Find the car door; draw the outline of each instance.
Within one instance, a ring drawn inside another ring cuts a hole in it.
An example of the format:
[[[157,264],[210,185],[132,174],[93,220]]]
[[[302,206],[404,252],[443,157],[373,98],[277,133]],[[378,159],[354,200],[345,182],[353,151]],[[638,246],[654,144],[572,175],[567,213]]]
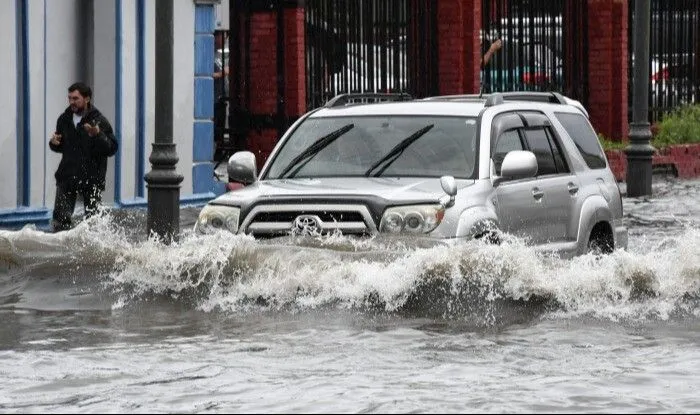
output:
[[[556,243],[576,240],[578,225],[578,216],[577,212],[580,183],[578,177],[571,172],[559,141],[554,133],[547,117],[540,113],[523,113],[527,127],[522,130],[525,140],[526,148],[535,154],[538,164],[538,171],[536,179],[537,188],[543,193],[542,200],[544,215],[540,218],[537,226],[535,239],[542,243]]]
[[[500,181],[495,190],[495,208],[501,230],[509,234],[524,238],[530,242],[539,243],[537,239],[532,239],[533,235],[537,235],[537,228],[539,223],[544,215],[544,209],[542,201],[543,194],[537,185],[535,177],[513,180]],[[501,164],[507,153],[514,150],[524,150],[525,146],[519,127],[503,129],[496,128],[497,137],[491,153],[491,159],[494,165],[494,173],[499,177]],[[502,118],[494,121],[494,125],[524,126],[517,114],[509,114],[500,117],[511,117],[508,123]]]

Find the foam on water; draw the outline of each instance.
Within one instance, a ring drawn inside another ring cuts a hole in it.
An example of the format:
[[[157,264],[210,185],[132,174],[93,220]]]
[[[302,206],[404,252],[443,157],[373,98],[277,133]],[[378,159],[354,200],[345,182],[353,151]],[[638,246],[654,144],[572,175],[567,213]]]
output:
[[[154,238],[133,239],[106,214],[82,223],[70,231],[57,234],[44,233],[28,226],[18,231],[0,231],[0,264],[16,278],[38,268],[56,270],[68,264],[93,270],[102,288],[116,293],[115,308],[126,307],[152,295],[166,296],[177,301],[186,301],[205,311],[246,312],[252,309],[299,310],[324,307],[368,309],[390,312],[430,310],[444,317],[458,318],[479,313],[484,320],[494,319],[494,308],[503,303],[538,304],[552,319],[584,315],[608,319],[667,319],[679,314],[700,317],[700,229],[689,228],[645,253],[622,251],[603,257],[588,255],[566,260],[541,254],[517,239],[507,239],[500,247],[473,241],[444,245],[390,239],[356,240],[340,236],[320,237],[310,240],[292,238],[260,242],[248,236],[234,236],[225,232],[202,236],[184,229],[178,242],[166,246]]]

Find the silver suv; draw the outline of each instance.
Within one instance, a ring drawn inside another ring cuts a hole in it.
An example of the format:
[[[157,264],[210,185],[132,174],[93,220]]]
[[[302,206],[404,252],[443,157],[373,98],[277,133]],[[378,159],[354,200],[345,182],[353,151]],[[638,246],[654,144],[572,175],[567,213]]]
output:
[[[491,241],[501,241],[504,233],[521,237],[540,249],[569,257],[595,250],[605,253],[627,246],[627,231],[624,226],[620,191],[583,105],[558,93],[510,92],[480,96],[458,95],[415,99],[403,94],[348,94],[335,97],[325,105],[302,116],[283,135],[258,176],[254,153],[243,151],[232,154],[227,167],[229,178],[246,186],[222,195],[209,202],[201,211],[194,229],[206,234],[222,229],[259,238],[336,233],[363,237],[407,235],[445,241],[487,237]]]

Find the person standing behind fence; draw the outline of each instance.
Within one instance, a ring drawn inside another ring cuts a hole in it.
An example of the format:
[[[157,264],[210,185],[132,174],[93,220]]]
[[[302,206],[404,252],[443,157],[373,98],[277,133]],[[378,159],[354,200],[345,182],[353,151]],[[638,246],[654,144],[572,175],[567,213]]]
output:
[[[78,194],[82,197],[85,208],[85,216],[89,217],[96,213],[101,201],[101,195],[105,188],[105,178],[108,158],[117,152],[118,146],[112,127],[108,121],[92,103],[92,89],[87,85],[78,81],[68,88],[68,97],[69,105],[57,120],[56,128],[49,142],[50,149],[63,155],[55,173],[56,185],[56,193],[52,221],[52,226],[54,233],[72,228],[72,218]]]
[[[497,51],[501,49],[502,45],[501,39],[497,39],[491,43],[489,47],[483,54],[481,61],[480,66],[482,70],[486,68],[492,57]]]
[[[484,40],[480,42],[482,54],[480,64],[480,93],[491,92],[491,85],[487,85],[485,77],[488,75],[486,73],[488,65],[494,54],[502,48],[502,40],[499,38],[494,41],[486,48],[486,44]],[[487,78],[488,80],[493,81],[494,75],[498,76],[497,72],[491,72]]]

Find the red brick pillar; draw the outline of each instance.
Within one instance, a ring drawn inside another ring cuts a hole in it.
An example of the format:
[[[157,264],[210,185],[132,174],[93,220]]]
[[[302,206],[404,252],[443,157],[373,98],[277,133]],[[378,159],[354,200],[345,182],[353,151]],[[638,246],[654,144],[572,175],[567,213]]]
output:
[[[439,59],[438,70],[440,94],[451,94],[474,93],[479,92],[480,76],[480,51],[479,34],[481,27],[481,0],[441,0],[438,4],[437,24],[439,48],[438,53]]]
[[[276,69],[277,53],[277,46],[276,9],[269,10],[255,10],[250,13],[250,37],[251,41],[248,49],[250,64],[250,98],[248,111],[256,122],[266,117],[271,120],[275,117],[277,105],[277,73]],[[273,128],[260,128],[254,125],[248,136],[248,149],[255,154],[260,168],[269,155],[276,142],[277,136],[277,130]]]
[[[278,24],[278,9],[264,9],[252,11],[250,18],[250,47],[249,51],[250,67],[250,101],[249,110],[254,119],[260,120],[264,119],[275,122],[301,116],[306,110],[304,10],[302,6],[286,6],[282,11],[284,23],[280,28]],[[256,155],[258,165],[260,169],[269,156],[280,136],[276,126],[269,126],[259,129],[253,128],[248,135],[248,149]],[[278,30],[284,30],[283,37],[284,73],[278,75]],[[278,80],[281,75],[284,87],[281,96],[278,87]],[[283,114],[278,113],[278,101],[283,99]]]
[[[629,126],[628,112],[628,22],[629,4],[628,0],[588,0],[589,80],[588,78],[589,90],[588,109],[592,123],[598,132],[613,140],[622,140],[627,138]]]
[[[305,36],[305,12],[303,7],[299,6],[285,10],[285,110],[288,117],[295,118],[302,115],[307,111],[306,102]]]

